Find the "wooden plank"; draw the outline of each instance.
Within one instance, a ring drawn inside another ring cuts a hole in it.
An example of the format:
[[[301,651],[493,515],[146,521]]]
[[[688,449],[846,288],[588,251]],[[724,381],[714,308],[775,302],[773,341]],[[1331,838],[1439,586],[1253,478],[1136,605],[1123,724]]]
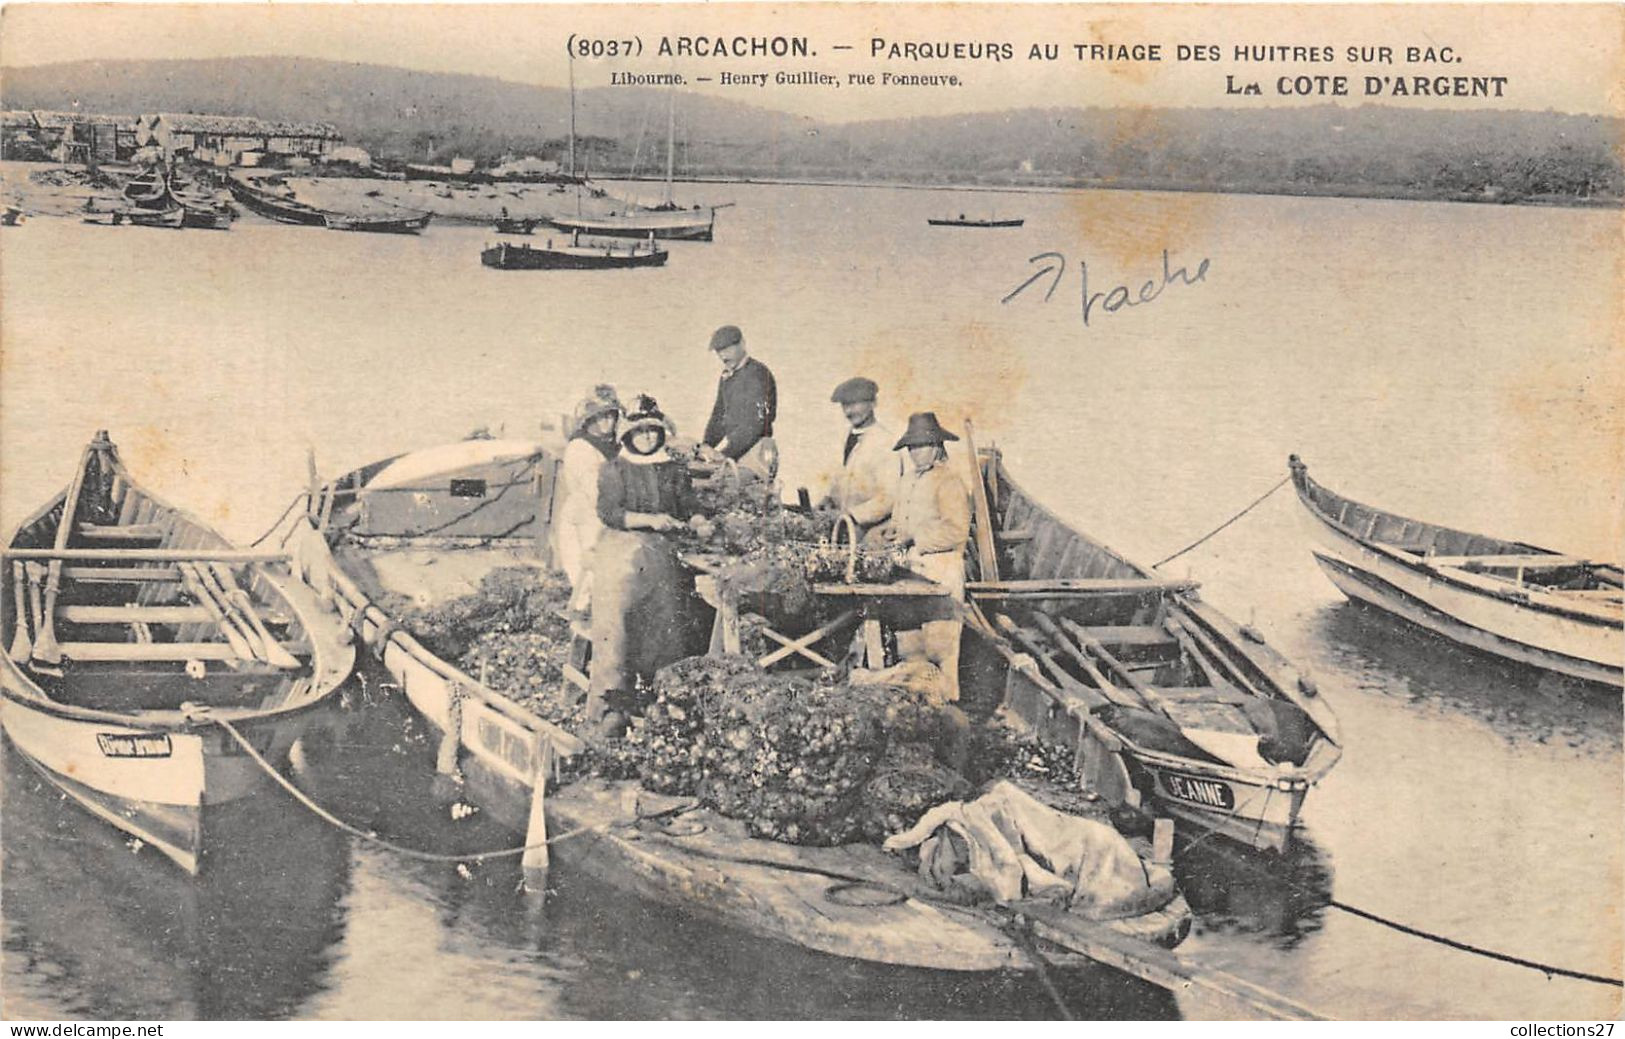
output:
[[[972,480],[972,497],[975,540],[980,576],[985,580],[997,580],[999,576],[997,550],[985,477],[975,439],[973,424],[968,416],[964,421],[967,454]]]
[[[90,540],[147,540],[160,541],[168,532],[168,525],[153,523],[144,524],[114,525],[87,523],[78,524],[78,533],[80,537]]]
[[[1073,592],[1111,593],[1171,592],[1192,590],[1200,586],[1193,580],[1143,578],[1037,578],[1023,580],[966,582],[966,591],[973,593],[1028,593]]]
[[[883,634],[880,621],[875,618],[867,618],[862,625],[862,637],[865,650],[866,666],[870,669],[879,670],[885,667],[885,652]]]
[[[182,643],[123,643],[65,642],[60,644],[63,655],[72,660],[91,662],[134,662],[203,660],[210,661],[236,661],[238,657],[232,648],[224,642]],[[289,652],[309,654],[310,646],[302,643],[283,643],[283,648]]]
[[[1434,566],[1466,568],[1475,567],[1487,569],[1543,569],[1595,565],[1592,561],[1581,557],[1543,553],[1535,554],[1445,555],[1425,557],[1422,561]]]
[[[1083,629],[1089,636],[1106,645],[1115,645],[1144,647],[1166,645],[1172,645],[1174,641],[1165,629],[1159,626],[1143,625],[1128,625],[1124,626],[1104,626],[1084,627]]]
[[[1176,996],[1194,996],[1202,1008],[1196,1016],[1208,1016],[1208,1008],[1219,1010],[1216,1016],[1246,1019],[1319,1020],[1321,1016],[1303,1005],[1225,972],[1190,964],[1168,949],[1116,933],[1107,926],[1048,903],[1021,901],[1010,907],[1030,924],[1034,934],[1064,948],[1173,991]]]
[[[85,567],[65,566],[63,570],[64,579],[95,583],[124,583],[171,582],[180,580],[178,568],[171,566],[135,567]]]
[[[817,595],[838,596],[851,596],[881,598],[896,596],[938,596],[950,594],[947,586],[921,579],[879,584],[865,584],[823,583],[814,585],[814,590]]]
[[[249,551],[227,548],[203,548],[183,549],[179,548],[23,549],[8,548],[0,551],[5,558],[32,560],[91,561],[109,560],[118,561],[165,562],[215,561],[238,563],[255,563],[288,562],[292,557],[286,552]]]
[[[58,608],[59,619],[75,623],[88,624],[154,623],[167,624],[205,622],[211,618],[202,606],[113,606],[65,605]]]
[[[1035,528],[1027,527],[1028,528],[1001,530],[995,531],[995,537],[999,542],[1007,544],[1029,542],[1035,537]]]

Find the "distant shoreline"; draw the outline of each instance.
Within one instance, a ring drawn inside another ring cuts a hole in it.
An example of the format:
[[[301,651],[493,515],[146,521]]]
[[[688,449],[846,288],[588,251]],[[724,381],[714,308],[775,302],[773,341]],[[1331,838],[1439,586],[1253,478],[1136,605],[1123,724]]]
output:
[[[1316,187],[1270,184],[1202,185],[1149,179],[1085,180],[1051,184],[931,184],[894,180],[859,180],[831,177],[732,176],[717,174],[693,176],[673,176],[674,183],[713,184],[756,184],[786,186],[852,187],[919,191],[974,192],[1017,194],[1059,194],[1076,191],[1115,190],[1231,195],[1344,198],[1383,200],[1469,203],[1484,205],[1513,205],[1589,209],[1625,208],[1625,198],[1597,196],[1533,195],[1515,199],[1420,188],[1412,189],[1385,185],[1329,184]],[[645,176],[603,175],[601,180],[634,183],[664,183],[664,177]]]

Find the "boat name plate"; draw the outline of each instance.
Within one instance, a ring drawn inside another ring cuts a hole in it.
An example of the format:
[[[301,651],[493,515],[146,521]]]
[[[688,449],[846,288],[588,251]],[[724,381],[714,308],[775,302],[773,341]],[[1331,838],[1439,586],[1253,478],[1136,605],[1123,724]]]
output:
[[[1161,772],[1163,788],[1170,796],[1200,805],[1227,810],[1235,807],[1235,795],[1229,785],[1219,781],[1194,777],[1174,772]]]
[[[172,748],[168,734],[119,734],[97,733],[97,741],[103,755],[112,758],[166,758],[171,756]]]

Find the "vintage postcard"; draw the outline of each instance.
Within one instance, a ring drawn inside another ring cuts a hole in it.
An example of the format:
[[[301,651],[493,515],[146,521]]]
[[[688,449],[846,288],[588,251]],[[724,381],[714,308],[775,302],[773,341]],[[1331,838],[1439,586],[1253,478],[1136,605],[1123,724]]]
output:
[[[0,1010],[10,1020],[1504,1020],[1516,1035],[1608,1036],[1622,992],[1625,417],[1625,8],[1615,5],[715,4],[14,4],[0,10],[0,718],[4,731]]]

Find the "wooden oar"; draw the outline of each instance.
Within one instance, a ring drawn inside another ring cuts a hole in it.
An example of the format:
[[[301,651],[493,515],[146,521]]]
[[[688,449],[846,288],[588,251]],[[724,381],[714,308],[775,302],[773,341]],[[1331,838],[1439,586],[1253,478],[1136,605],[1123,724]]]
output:
[[[1183,705],[1164,697],[1154,688],[1141,680],[1097,640],[1070,618],[1063,617],[1059,623],[1081,647],[1111,670],[1147,703],[1174,722],[1186,738],[1220,760],[1237,767],[1264,768],[1269,765],[1258,753],[1258,733],[1254,730],[1247,733],[1214,729],[1200,724]]]
[[[229,599],[228,591],[217,579],[211,568],[206,564],[196,564],[194,569],[202,585],[227,619],[245,639],[257,660],[268,661],[268,655],[258,634]]]
[[[194,564],[180,563],[179,568],[183,583],[187,590],[208,613],[225,638],[231,649],[238,658],[246,661],[255,659],[255,654],[250,644],[227,617],[222,607],[216,600],[202,580]]]
[[[15,603],[14,614],[14,634],[9,651],[9,656],[12,661],[20,664],[28,660],[32,654],[32,644],[29,634],[30,617],[26,603],[27,585],[26,564],[19,561],[13,563],[12,576]]]
[[[1005,614],[996,614],[995,621],[1000,629],[1037,660],[1058,686],[1073,693],[1083,699],[1091,711],[1111,703],[1102,692],[1084,685],[1061,667],[1031,633],[1019,627]]]
[[[1062,633],[1051,618],[1041,612],[1035,614],[1035,622],[1065,653],[1073,659],[1098,686],[1102,695],[1117,705],[1145,710],[1155,710],[1145,700],[1132,690],[1121,689],[1107,678],[1089,657]]]
[[[975,521],[975,537],[981,581],[999,581],[999,575],[996,545],[985,479],[975,441],[973,427],[970,417],[964,419],[965,439],[972,479],[971,483]]]
[[[62,561],[56,558],[50,562],[43,607],[43,619],[32,652],[33,658],[49,664],[59,664],[63,657],[54,632],[54,611],[60,588]],[[77,518],[77,510],[89,464],[106,435],[99,434],[86,448],[64,499],[63,510],[57,525],[53,547],[57,550],[66,549]]]
[[[228,568],[221,564],[214,564],[212,568],[216,578],[227,590],[226,601],[237,609],[239,615],[247,620],[263,644],[267,660],[275,666],[286,669],[298,669],[302,663],[291,654],[287,652],[265,626],[249,594],[236,584],[235,577]]]

